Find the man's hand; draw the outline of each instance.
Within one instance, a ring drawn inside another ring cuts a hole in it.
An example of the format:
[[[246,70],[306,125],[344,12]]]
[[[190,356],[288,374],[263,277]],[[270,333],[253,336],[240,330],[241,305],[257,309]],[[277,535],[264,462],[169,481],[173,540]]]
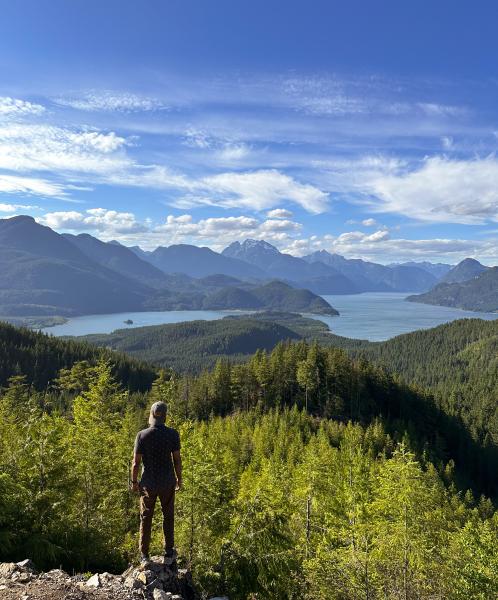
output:
[[[178,478],[176,484],[175,491],[181,491],[183,483],[181,478]]]
[[[134,455],[131,471],[131,484],[130,488],[133,493],[139,493],[138,476],[139,478],[139,468],[142,461],[142,454],[135,452]]]

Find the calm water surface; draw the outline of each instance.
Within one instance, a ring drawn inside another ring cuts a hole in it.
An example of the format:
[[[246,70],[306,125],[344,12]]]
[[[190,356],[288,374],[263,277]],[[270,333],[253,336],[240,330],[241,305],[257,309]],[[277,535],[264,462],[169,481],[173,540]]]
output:
[[[333,333],[346,337],[378,341],[385,340],[398,335],[420,329],[426,329],[461,318],[479,318],[487,320],[498,319],[498,313],[479,313],[457,309],[410,302],[404,300],[410,293],[363,293],[365,294],[322,296],[341,313],[339,317],[317,317],[327,323]]]
[[[110,333],[118,329],[147,326],[198,320],[214,320],[222,318],[230,314],[243,314],[243,311],[216,311],[200,310],[198,311],[170,311],[138,312],[89,315],[69,319],[66,323],[48,328],[43,331],[59,336],[75,336],[99,333]],[[125,320],[133,320],[133,325],[124,324]]]
[[[498,318],[497,313],[477,313],[455,309],[408,302],[404,300],[408,293],[365,293],[354,295],[323,296],[326,300],[340,312],[339,317],[327,317],[308,315],[321,320],[328,324],[332,332],[340,336],[378,341],[419,329],[431,328],[446,322],[462,318],[480,318],[489,320]],[[81,335],[96,333],[109,333],[117,329],[172,323],[202,319],[207,320],[219,319],[230,314],[242,314],[242,311],[167,311],[163,312],[141,312],[83,316],[70,319],[67,323],[44,330],[58,336]],[[134,325],[127,325],[123,322],[130,318]]]

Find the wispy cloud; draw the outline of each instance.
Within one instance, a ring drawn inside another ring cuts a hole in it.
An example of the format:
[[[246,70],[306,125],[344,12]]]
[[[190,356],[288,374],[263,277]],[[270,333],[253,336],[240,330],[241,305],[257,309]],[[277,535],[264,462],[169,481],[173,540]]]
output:
[[[45,109],[42,105],[19,99],[14,98],[7,96],[0,96],[0,118],[5,117],[16,117],[30,115],[38,115],[44,113]]]
[[[40,208],[35,205],[15,204],[0,203],[0,212],[11,213],[23,210],[23,211],[27,211],[36,210]]]
[[[337,117],[372,115],[398,116],[419,115],[442,119],[467,116],[469,112],[468,107],[446,104],[429,100],[419,101],[408,98],[389,82],[378,79],[359,78],[355,79],[343,79],[333,76],[295,77],[285,79],[282,84],[285,98],[297,109],[314,116]],[[417,90],[418,95],[423,94],[429,99],[432,95],[434,90]]]
[[[272,219],[286,219],[292,217],[292,212],[286,209],[280,208],[276,208],[278,209],[274,209],[267,212],[267,216]]]
[[[0,169],[29,173],[37,171],[49,172],[58,176],[57,189],[62,191],[66,177],[68,186],[104,183],[114,185],[171,190],[176,190],[184,198],[177,203],[192,206],[209,204],[229,208],[247,208],[255,210],[267,210],[285,201],[296,203],[312,213],[325,211],[327,204],[327,194],[311,184],[302,183],[290,176],[273,169],[238,172],[228,171],[205,177],[188,177],[158,164],[140,164],[125,151],[130,141],[112,131],[72,129],[50,125],[19,123],[9,123],[0,127]],[[227,145],[224,150],[236,155],[240,154],[241,148]]]
[[[126,140],[112,132],[88,131],[41,124],[10,123],[0,126],[0,169],[25,172],[34,171],[48,171],[55,175],[66,172],[95,173],[104,173],[129,166],[131,162],[125,155],[117,152],[127,144]]]
[[[70,97],[59,97],[54,99],[54,102],[59,105],[83,111],[92,112],[144,112],[168,109],[168,106],[156,98],[147,97],[127,92],[99,91],[91,91],[83,94]]]
[[[229,207],[242,207],[251,209],[264,210],[269,209],[279,204],[283,201],[289,201],[298,205],[312,213],[320,213],[327,210],[328,194],[313,185],[300,183],[290,176],[273,169],[239,173],[235,172],[223,173],[202,179],[200,183],[209,191],[221,196],[223,205]]]
[[[12,194],[31,195],[43,197],[47,197],[64,198],[66,194],[64,186],[44,179],[4,174],[0,174],[0,193]]]
[[[498,161],[494,155],[483,159],[461,160],[452,160],[442,157],[436,156],[424,160],[421,165],[411,170],[404,170],[397,173],[379,174],[359,183],[359,188],[370,196],[366,201],[373,210],[398,214],[422,221],[445,223],[480,224],[489,220],[498,222]]]
[[[236,162],[248,156],[252,150],[250,145],[236,139],[222,138],[209,134],[204,130],[193,127],[188,127],[182,139],[182,144],[187,147],[198,150],[207,151],[216,158],[220,162]]]

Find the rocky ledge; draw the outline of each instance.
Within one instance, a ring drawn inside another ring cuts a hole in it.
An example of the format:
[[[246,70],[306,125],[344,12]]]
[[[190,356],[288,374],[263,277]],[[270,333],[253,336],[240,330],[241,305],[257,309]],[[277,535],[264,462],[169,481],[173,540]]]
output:
[[[97,573],[88,578],[81,575],[71,576],[62,570],[56,569],[43,573],[39,573],[32,561],[28,559],[18,563],[0,563],[0,599],[5,600],[151,600],[197,600],[201,597],[196,591],[189,571],[185,569],[173,570],[163,564],[161,557],[152,557],[150,564],[145,568],[131,566],[121,575],[106,573]]]

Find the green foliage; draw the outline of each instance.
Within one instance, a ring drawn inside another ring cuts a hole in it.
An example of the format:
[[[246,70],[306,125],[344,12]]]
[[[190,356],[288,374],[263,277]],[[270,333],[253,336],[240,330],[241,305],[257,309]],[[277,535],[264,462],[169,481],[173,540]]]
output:
[[[290,339],[299,339],[299,334],[280,323],[255,320],[250,318],[238,319],[227,319],[212,321],[194,321],[163,325],[118,330],[110,334],[85,336],[84,340],[103,347],[109,347],[165,368],[172,368],[179,372],[198,372],[205,368],[212,368],[220,357],[229,357],[233,361],[240,361],[260,349],[271,350],[278,342]]]
[[[428,330],[415,332],[397,337],[383,343],[365,344],[359,349],[351,351],[356,356],[362,355],[371,361],[381,364],[411,384],[430,390],[434,397],[436,406],[447,417],[440,433],[451,440],[451,456],[461,465],[467,465],[467,471],[473,471],[488,493],[498,494],[498,482],[496,475],[498,464],[498,412],[496,406],[498,395],[498,320],[486,321],[475,319],[463,319]],[[460,435],[462,430],[468,433],[464,436]]]
[[[245,365],[219,360],[212,371],[178,378],[167,371],[160,374],[148,394],[138,398],[126,390],[109,360],[64,365],[51,396],[36,390],[24,376],[15,375],[0,396],[0,559],[16,561],[30,555],[41,568],[61,565],[82,571],[123,569],[137,555],[138,501],[128,490],[130,463],[135,433],[146,425],[145,406],[160,398],[170,406],[170,420],[181,432],[185,488],[177,496],[176,544],[205,595],[226,594],[235,600],[304,598],[318,600],[472,598],[484,599],[498,596],[497,518],[492,502],[459,487],[466,464],[450,462],[454,439],[465,442],[467,433],[461,425],[449,436],[445,414],[430,396],[400,383],[385,371],[361,359],[351,360],[344,351],[300,342],[279,344],[271,353],[259,351]],[[156,514],[152,550],[161,551],[160,516]],[[71,397],[71,402],[62,402],[56,394]]]
[[[0,322],[0,386],[5,386],[9,378],[15,375],[25,375],[28,382],[38,390],[45,390],[49,384],[55,380],[61,369],[71,369],[77,361],[86,361],[94,366],[102,357],[112,362],[115,375],[128,389],[142,391],[149,389],[156,372],[149,366],[133,359],[105,349],[99,349],[87,343],[67,340],[20,328]]]

